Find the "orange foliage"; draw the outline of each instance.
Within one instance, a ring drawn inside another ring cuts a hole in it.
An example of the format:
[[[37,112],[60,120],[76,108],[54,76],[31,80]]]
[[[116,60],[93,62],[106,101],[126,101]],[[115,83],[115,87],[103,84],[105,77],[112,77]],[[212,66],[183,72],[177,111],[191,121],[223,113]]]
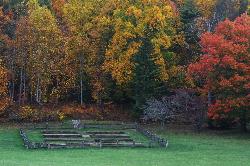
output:
[[[7,71],[2,65],[1,58],[0,60],[0,114],[9,106],[10,102],[10,101],[7,95],[8,90],[7,88],[8,78]]]
[[[101,111],[101,108],[97,106],[93,106],[93,105],[88,106],[72,105],[69,105],[65,106],[61,107],[63,108],[59,108],[60,112],[64,113],[65,116],[68,117],[80,119],[91,120],[108,120],[123,121],[127,121],[131,119],[131,116],[125,111],[121,108],[117,106],[111,105],[104,105],[103,109]]]

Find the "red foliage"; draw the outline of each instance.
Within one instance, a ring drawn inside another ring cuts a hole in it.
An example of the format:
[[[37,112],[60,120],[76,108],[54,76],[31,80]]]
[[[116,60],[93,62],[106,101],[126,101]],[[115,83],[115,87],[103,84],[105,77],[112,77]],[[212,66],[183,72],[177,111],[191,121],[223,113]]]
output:
[[[211,92],[216,98],[213,104],[209,106],[208,115],[211,119],[227,118],[230,114],[228,113],[234,113],[234,114],[243,110],[249,111],[250,103],[250,97],[249,93],[250,89],[250,55],[249,51],[250,47],[250,16],[245,14],[233,21],[234,22],[227,20],[219,24],[213,33],[206,33],[202,35],[201,42],[203,54],[198,62],[191,64],[188,69],[188,75],[196,80],[199,80],[204,83],[201,86],[202,91],[206,93]]]

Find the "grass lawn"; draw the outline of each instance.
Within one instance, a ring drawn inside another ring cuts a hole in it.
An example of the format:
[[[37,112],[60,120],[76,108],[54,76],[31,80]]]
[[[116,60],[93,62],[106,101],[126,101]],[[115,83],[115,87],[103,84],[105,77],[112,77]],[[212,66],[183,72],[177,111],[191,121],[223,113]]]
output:
[[[74,150],[70,149],[60,150],[27,150],[23,147],[21,139],[18,133],[18,128],[5,126],[6,127],[0,127],[0,166],[250,166],[250,134],[213,134],[205,132],[200,134],[173,130],[167,130],[161,131],[157,128],[151,128],[156,132],[169,140],[169,146],[167,149],[157,148],[139,148],[135,149],[131,148],[109,149],[78,149]]]

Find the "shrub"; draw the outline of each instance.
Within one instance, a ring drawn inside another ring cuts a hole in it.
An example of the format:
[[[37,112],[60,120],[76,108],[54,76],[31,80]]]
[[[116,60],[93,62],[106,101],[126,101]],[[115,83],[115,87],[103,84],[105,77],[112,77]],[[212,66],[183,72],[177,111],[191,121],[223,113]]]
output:
[[[17,119],[20,120],[27,122],[40,122],[45,121],[60,120],[64,119],[64,114],[56,111],[51,111],[51,109],[43,108],[37,108],[30,106],[26,105],[28,106],[24,106],[20,107],[20,108],[17,115],[18,116]]]
[[[67,105],[60,108],[58,108],[66,117],[76,119],[96,120],[121,120],[126,121],[131,119],[131,117],[127,111],[124,111],[124,109],[120,107],[110,104],[106,104],[102,107],[101,107],[94,105],[83,106],[77,105]]]
[[[177,119],[183,115],[187,114],[186,118],[187,118],[199,128],[200,128],[203,122],[204,118],[204,112],[206,104],[202,98],[202,97],[198,96],[194,91],[186,89],[187,90],[181,89],[177,90],[176,90],[174,95],[168,97],[164,97],[158,100],[159,99],[153,99],[147,100],[146,104],[143,106],[144,112],[143,119],[147,121],[149,120],[156,121],[160,121],[163,125],[166,120],[172,120]]]

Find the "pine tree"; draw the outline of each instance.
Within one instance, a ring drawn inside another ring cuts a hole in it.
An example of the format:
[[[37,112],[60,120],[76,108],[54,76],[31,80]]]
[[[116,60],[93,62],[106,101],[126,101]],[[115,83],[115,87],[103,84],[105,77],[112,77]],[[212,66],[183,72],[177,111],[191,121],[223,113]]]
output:
[[[157,97],[164,93],[166,86],[164,86],[164,82],[159,78],[160,73],[159,66],[158,66],[153,62],[155,61],[152,56],[153,47],[151,42],[146,38],[141,39],[142,43],[143,43],[138,52],[135,56],[133,60],[135,64],[134,75],[134,76],[131,82],[133,91],[132,96],[134,97],[132,97],[135,101],[135,106],[136,114],[140,116],[142,106],[146,101],[148,99],[152,97]]]

